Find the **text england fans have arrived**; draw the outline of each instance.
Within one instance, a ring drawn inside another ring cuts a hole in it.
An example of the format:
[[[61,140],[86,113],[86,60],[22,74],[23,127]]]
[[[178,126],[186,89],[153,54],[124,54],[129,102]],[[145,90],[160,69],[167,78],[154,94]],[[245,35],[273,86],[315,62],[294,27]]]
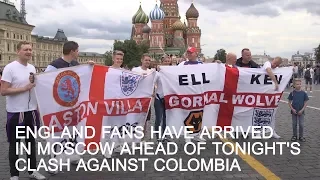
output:
[[[16,167],[16,161],[20,158],[16,153],[16,143],[21,141],[16,136],[16,126],[28,126],[34,130],[34,126],[40,127],[40,123],[37,110],[37,103],[33,87],[35,86],[34,82],[34,78],[33,74],[35,74],[36,70],[34,66],[28,63],[32,56],[32,47],[30,43],[26,42],[20,42],[17,46],[18,59],[6,65],[3,71],[1,86],[1,94],[6,97],[7,122],[6,126],[7,134],[9,145],[9,162],[10,168],[11,180],[19,180],[19,172]],[[35,170],[37,165],[36,154],[36,150],[35,139],[29,133],[29,138],[25,139],[26,143],[30,143],[32,148],[31,149],[31,153],[27,154],[27,158],[30,163],[30,167]],[[38,179],[38,180],[46,178],[37,171],[28,171],[30,178]]]

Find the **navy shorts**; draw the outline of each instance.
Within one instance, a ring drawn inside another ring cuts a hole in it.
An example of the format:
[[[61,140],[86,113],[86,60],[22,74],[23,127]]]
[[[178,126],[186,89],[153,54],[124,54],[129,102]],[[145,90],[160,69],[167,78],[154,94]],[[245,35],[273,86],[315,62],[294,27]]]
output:
[[[312,78],[309,78],[305,79],[306,86],[307,85],[309,84],[312,85]]]

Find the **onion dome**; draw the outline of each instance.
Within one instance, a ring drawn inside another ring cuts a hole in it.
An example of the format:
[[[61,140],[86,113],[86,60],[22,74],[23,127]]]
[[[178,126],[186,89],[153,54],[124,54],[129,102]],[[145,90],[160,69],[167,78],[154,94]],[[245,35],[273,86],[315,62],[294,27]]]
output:
[[[145,24],[145,25],[142,30],[143,33],[150,33],[151,29],[148,25],[149,24]]]
[[[153,20],[160,20],[164,19],[165,15],[164,11],[163,13],[163,10],[160,9],[157,4],[156,4],[155,8],[150,12],[150,19]]]
[[[193,3],[192,3],[190,7],[189,8],[186,13],[186,17],[189,19],[190,18],[198,18],[199,17],[199,13],[197,9],[195,7]]]
[[[185,29],[185,25],[182,23],[180,19],[176,21],[172,26],[173,29],[176,30],[184,30]]]
[[[141,5],[140,5],[138,10],[132,18],[132,24],[143,23],[147,23],[149,22],[149,18],[142,9]]]

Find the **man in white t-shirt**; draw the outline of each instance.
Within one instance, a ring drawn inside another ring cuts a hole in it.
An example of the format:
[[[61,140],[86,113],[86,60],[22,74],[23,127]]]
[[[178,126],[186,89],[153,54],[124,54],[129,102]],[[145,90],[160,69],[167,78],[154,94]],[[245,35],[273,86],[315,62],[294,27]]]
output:
[[[153,72],[153,70],[151,69],[149,69],[151,61],[151,58],[149,54],[146,53],[142,55],[141,62],[141,66],[132,68],[132,71],[135,72],[140,73],[145,76],[146,75],[147,75]],[[150,121],[151,115],[151,109],[149,109],[149,110],[146,121],[144,127],[144,134],[146,134],[147,122]],[[144,143],[145,141],[146,140],[141,141]]]
[[[274,69],[278,67],[279,67],[282,62],[282,58],[281,57],[278,57],[274,58],[271,62],[269,61],[265,62],[263,66],[263,69],[266,70],[267,73],[273,82],[275,86],[275,91],[278,91],[279,87],[278,82],[273,72],[272,73],[272,69]]]
[[[274,83],[275,87],[275,91],[278,91],[279,87],[278,82],[273,72],[272,73],[272,69],[274,69],[278,67],[279,67],[282,62],[282,58],[280,57],[275,57],[271,62],[269,61],[265,62],[263,66],[263,69],[266,70],[267,73],[271,79]],[[282,138],[275,132],[277,131],[273,130],[274,131],[273,133],[273,137],[277,139]]]
[[[122,69],[121,67],[123,63],[123,61],[124,53],[121,51],[117,50],[116,49],[113,53],[112,59],[113,63],[111,67],[117,69]],[[113,152],[118,152],[120,153],[123,148],[123,141],[122,143],[120,139],[120,141],[116,143],[115,144]],[[108,152],[110,151],[105,151],[104,157],[105,156],[107,158],[111,158],[111,156],[112,154]]]
[[[5,66],[2,76],[1,89],[1,95],[6,97],[7,124],[6,125],[7,136],[9,144],[9,156],[10,172],[11,176],[10,180],[19,180],[19,172],[15,165],[19,157],[16,153],[17,144],[21,140],[16,138],[16,127],[19,126],[27,127],[27,126],[33,130],[35,126],[40,127],[40,123],[37,110],[37,103],[33,87],[35,86],[34,81],[34,76],[30,75],[36,73],[36,70],[34,66],[28,63],[32,56],[32,47],[30,43],[26,42],[20,42],[17,47],[18,60],[12,62]],[[30,168],[35,169],[37,168],[36,154],[36,145],[34,137],[29,133],[29,138],[25,139],[26,143],[31,143],[31,154],[27,154],[27,158],[30,162]],[[38,180],[46,178],[37,171],[28,171],[30,178],[38,179]]]

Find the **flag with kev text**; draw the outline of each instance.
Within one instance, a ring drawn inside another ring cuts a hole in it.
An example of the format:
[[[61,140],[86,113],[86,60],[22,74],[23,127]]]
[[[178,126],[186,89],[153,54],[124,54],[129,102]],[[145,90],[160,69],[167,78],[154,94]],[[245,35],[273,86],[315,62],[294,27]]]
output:
[[[231,126],[241,126],[245,130],[250,126],[269,126],[274,127],[276,111],[283,92],[292,75],[292,67],[275,68],[273,71],[279,83],[279,90],[275,92],[275,86],[271,79],[263,69],[239,68],[229,68],[223,64],[211,63],[209,64],[194,65],[174,67],[171,66],[161,67],[161,80],[165,97],[166,114],[168,126],[178,128],[185,126],[193,126],[189,130],[195,133],[201,132],[202,127],[222,126],[220,127]]]

